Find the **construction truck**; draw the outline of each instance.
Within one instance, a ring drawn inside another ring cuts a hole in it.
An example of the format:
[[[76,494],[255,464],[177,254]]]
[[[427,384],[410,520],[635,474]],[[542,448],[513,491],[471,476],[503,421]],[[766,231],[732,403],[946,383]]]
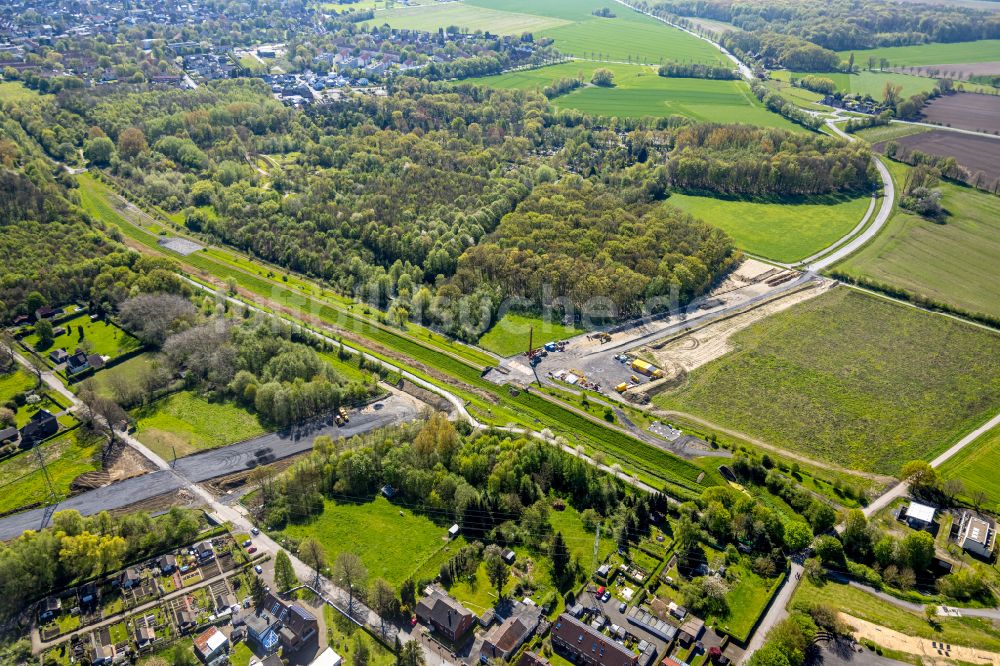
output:
[[[347,410],[342,406],[338,408],[338,413],[345,423],[349,422],[349,418]]]
[[[634,359],[631,364],[632,369],[648,377],[657,379],[663,376],[663,371],[657,367],[647,362],[640,359]]]

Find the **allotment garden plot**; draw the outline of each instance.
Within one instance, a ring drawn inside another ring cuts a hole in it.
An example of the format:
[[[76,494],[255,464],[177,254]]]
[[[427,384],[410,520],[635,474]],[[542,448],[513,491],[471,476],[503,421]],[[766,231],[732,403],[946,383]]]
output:
[[[1000,406],[1000,334],[843,287],[838,288],[773,316],[732,337],[734,351],[692,372],[681,387],[654,399],[659,406],[695,415],[773,444],[860,470],[894,474],[906,460],[932,457],[996,414]]]

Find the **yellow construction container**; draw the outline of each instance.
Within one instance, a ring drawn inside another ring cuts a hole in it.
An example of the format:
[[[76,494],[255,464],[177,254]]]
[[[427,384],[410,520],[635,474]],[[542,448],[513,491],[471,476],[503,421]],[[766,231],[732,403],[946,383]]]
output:
[[[631,364],[632,369],[644,375],[651,377],[658,377],[663,375],[662,370],[651,364],[640,359],[634,359]]]
[[[624,382],[616,386],[615,390],[620,393],[624,393],[627,389],[628,388],[628,384]]]

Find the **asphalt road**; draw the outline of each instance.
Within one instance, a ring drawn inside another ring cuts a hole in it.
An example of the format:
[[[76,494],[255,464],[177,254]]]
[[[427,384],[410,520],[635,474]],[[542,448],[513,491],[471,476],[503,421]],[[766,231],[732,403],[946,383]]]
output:
[[[327,435],[334,439],[358,435],[386,426],[412,420],[418,416],[417,408],[408,401],[399,399],[394,396],[376,403],[364,412],[352,414],[349,423],[339,428],[330,417],[292,428],[268,434],[240,443],[207,451],[178,459],[172,467],[180,474],[192,482],[200,482],[249,469],[310,450],[315,438],[322,435]]]
[[[332,437],[350,437],[393,424],[412,420],[418,416],[418,410],[411,401],[393,394],[360,412],[353,413],[349,424],[340,428],[330,419],[316,421],[304,426],[266,435],[233,445],[178,459],[172,469],[162,469],[74,496],[48,509],[36,509],[0,519],[0,541],[16,538],[26,530],[37,530],[45,526],[55,511],[74,509],[85,515],[92,515],[104,510],[118,509],[213,478],[243,471],[310,450],[315,437],[326,434]]]

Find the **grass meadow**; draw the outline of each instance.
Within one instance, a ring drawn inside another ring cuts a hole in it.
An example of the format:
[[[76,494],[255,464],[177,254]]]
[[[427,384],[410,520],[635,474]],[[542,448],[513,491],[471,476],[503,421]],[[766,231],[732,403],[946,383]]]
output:
[[[62,497],[68,496],[71,482],[82,473],[101,469],[97,459],[101,446],[101,438],[77,428],[41,445],[41,452],[47,464],[48,474],[57,493]],[[48,489],[34,452],[24,452],[0,462],[0,484],[5,490],[0,496],[0,513],[6,513],[44,501],[48,494]]]
[[[658,406],[690,413],[782,447],[860,470],[894,474],[906,460],[931,458],[996,413],[1000,401],[1000,335],[842,286],[773,316],[732,336],[733,351],[691,373],[682,387],[653,399]]]
[[[780,81],[787,81],[791,78],[801,78],[809,74],[831,79],[842,92],[863,95],[868,95],[881,100],[886,82],[891,82],[902,87],[902,97],[908,97],[918,93],[932,90],[936,84],[936,80],[927,77],[889,72],[871,71],[865,70],[853,73],[839,72],[793,72],[786,70],[781,70],[770,73],[773,78]],[[859,65],[863,62],[858,60]]]
[[[854,51],[855,61],[858,65],[867,63],[869,57],[886,58],[893,67],[985,62],[1000,61],[1000,39],[967,42],[945,43],[933,43],[918,45],[880,48]],[[838,53],[845,61],[851,52],[846,51]]]
[[[801,131],[800,127],[769,111],[755,98],[744,82],[660,77],[654,68],[640,65],[616,64],[576,61],[530,70],[472,79],[467,82],[502,88],[512,88],[539,91],[559,78],[580,76],[588,83],[594,70],[604,66],[615,73],[614,87],[608,88],[588,85],[551,100],[553,108],[570,109],[597,116],[635,117],[680,115],[704,122],[743,123]]]
[[[906,136],[923,133],[930,131],[930,128],[924,126],[899,123],[890,123],[892,124],[865,128],[854,132],[854,136],[870,143],[875,143],[897,139]]]
[[[389,24],[394,27],[405,28],[431,32],[436,32],[439,27],[446,28],[452,26],[460,28],[463,32],[488,31],[494,34],[517,35],[527,32],[537,32],[547,28],[569,25],[569,22],[561,19],[524,13],[476,7],[459,2],[450,2],[428,6],[399,7],[377,12],[375,18],[366,23],[373,25]]]
[[[103,320],[91,321],[89,315],[84,314],[55,326],[65,328],[64,334],[55,337],[51,345],[40,348],[38,336],[34,334],[25,337],[24,341],[37,351],[47,353],[52,350],[61,348],[72,354],[78,347],[85,346],[89,352],[112,358],[138,349],[141,344],[137,339],[123,330]],[[82,337],[79,331],[82,327]]]
[[[137,438],[161,457],[167,460],[192,454],[202,450],[216,448],[255,437],[268,431],[256,415],[230,402],[211,402],[193,392],[183,391],[171,395],[135,412],[137,424]]]
[[[943,194],[942,202],[948,214],[942,225],[899,209],[881,233],[862,249],[838,265],[837,269],[853,276],[864,277],[942,302],[964,310],[1000,317],[1000,197],[968,187],[943,181],[939,186]],[[901,186],[908,166],[892,164],[899,177],[897,187]]]
[[[965,492],[960,494],[963,498],[970,498],[975,492],[982,492],[986,500],[983,507],[995,511],[1000,507],[1000,479],[995,471],[1000,468],[1000,428],[994,428],[982,435],[941,466],[938,471],[942,478],[947,479],[956,478],[962,481],[965,487]]]
[[[569,338],[584,332],[580,329],[537,317],[508,312],[486,333],[481,337],[478,343],[483,348],[505,357],[511,356],[525,352],[529,344],[529,332],[533,346],[538,347],[547,342]]]
[[[38,92],[26,87],[21,83],[17,81],[2,81],[0,84],[0,102],[5,102],[10,101],[14,102],[29,101],[40,97]]]
[[[341,552],[349,551],[358,555],[368,570],[370,580],[381,576],[397,588],[403,581],[420,569],[424,562],[432,558],[449,543],[447,539],[447,526],[438,525],[426,517],[395,505],[380,496],[371,501],[356,503],[326,501],[324,513],[307,524],[291,524],[284,529],[283,534],[298,540],[310,537],[316,538],[325,547],[329,562],[333,562]]]
[[[34,378],[19,368],[11,372],[0,376],[0,405],[12,399],[18,394],[34,388],[36,383]]]
[[[671,194],[668,203],[704,220],[728,233],[742,250],[780,262],[794,262],[805,258],[827,247],[852,230],[863,218],[870,204],[871,197],[813,197],[767,201],[727,199],[681,194]]]

